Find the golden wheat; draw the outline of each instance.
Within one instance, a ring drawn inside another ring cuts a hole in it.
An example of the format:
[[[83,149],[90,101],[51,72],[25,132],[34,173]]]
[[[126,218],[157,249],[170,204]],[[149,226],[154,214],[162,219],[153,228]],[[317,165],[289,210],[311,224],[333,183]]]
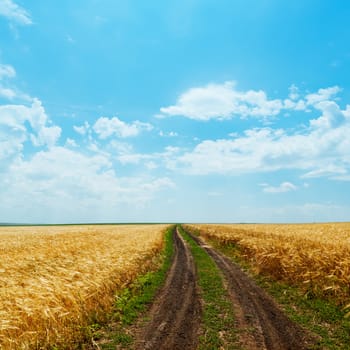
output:
[[[223,225],[191,225],[187,227],[200,230],[200,234],[205,238],[217,239],[223,243],[233,243],[238,245],[246,258],[250,260],[258,273],[268,273],[276,278],[290,283],[303,285],[315,293],[334,298],[343,304],[349,303],[350,293],[350,223],[328,223],[326,224],[291,224],[287,225],[251,224]]]
[[[115,225],[97,226],[13,227],[1,227],[0,235],[0,349],[44,349],[54,345],[64,348],[72,349],[74,344],[81,336],[83,328],[95,319],[100,319],[110,310],[115,293],[154,263],[153,258],[162,248],[165,225]]]

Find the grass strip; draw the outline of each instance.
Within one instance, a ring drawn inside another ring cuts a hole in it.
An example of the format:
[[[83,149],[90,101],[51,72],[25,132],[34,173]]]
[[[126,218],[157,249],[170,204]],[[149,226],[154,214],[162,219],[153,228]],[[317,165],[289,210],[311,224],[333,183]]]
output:
[[[223,283],[223,278],[221,273],[215,263],[207,253],[185,232],[181,226],[178,226],[180,232],[189,245],[194,258],[198,276],[198,283],[201,291],[201,295],[203,302],[202,329],[202,334],[199,340],[199,350],[226,349],[240,349],[237,343],[237,335],[234,328],[234,311]]]
[[[312,294],[307,293],[297,286],[292,286],[284,282],[277,281],[270,276],[263,276],[255,273],[253,267],[245,258],[238,244],[222,244],[219,240],[211,239],[205,240],[216,249],[240,265],[255,281],[260,286],[268,292],[283,308],[290,319],[299,324],[304,328],[319,336],[319,341],[314,349],[328,349],[333,350],[346,349],[350,349],[350,318],[344,318],[345,312],[340,307],[328,300],[322,299]],[[198,234],[197,232],[191,230],[191,234]]]
[[[131,285],[124,289],[116,296],[116,300],[113,309],[113,311],[109,318],[109,325],[102,327],[97,324],[90,326],[92,335],[93,343],[98,344],[99,348],[103,350],[115,350],[117,345],[119,349],[129,349],[132,345],[134,341],[133,337],[128,331],[128,327],[134,323],[146,309],[148,305],[152,302],[159,288],[164,284],[167,273],[171,265],[172,259],[174,252],[173,241],[172,237],[175,226],[171,226],[165,233],[165,243],[163,251],[160,256],[159,270],[149,272],[138,277]]]

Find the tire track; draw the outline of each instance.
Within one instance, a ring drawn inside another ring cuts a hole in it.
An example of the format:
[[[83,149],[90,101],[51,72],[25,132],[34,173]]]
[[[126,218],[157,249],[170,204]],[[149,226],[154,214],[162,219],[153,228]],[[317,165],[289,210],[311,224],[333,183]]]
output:
[[[165,285],[162,289],[151,309],[149,315],[150,320],[138,335],[136,342],[136,349],[143,350],[157,349],[162,350],[183,350],[196,349],[198,341],[198,333],[200,325],[200,317],[201,309],[200,300],[197,289],[196,278],[196,271],[194,261],[189,249],[182,238],[174,228],[173,236],[175,251],[172,265],[169,272]]]
[[[214,250],[197,237],[187,232],[197,244],[201,246],[212,258],[223,273],[228,291],[235,310],[236,326],[240,339],[240,343],[245,349],[254,350],[301,350],[311,348],[314,341],[309,334],[304,331],[301,327],[290,320],[276,304],[270,296],[264,291],[235,264],[229,259]]]

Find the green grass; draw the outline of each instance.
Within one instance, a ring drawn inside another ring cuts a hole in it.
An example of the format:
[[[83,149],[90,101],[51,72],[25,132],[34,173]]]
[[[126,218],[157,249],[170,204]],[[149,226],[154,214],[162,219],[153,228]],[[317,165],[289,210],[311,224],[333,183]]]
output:
[[[318,336],[319,342],[315,345],[315,349],[350,349],[350,319],[344,318],[345,313],[341,308],[331,301],[319,298],[312,294],[306,292],[301,288],[297,286],[292,286],[283,282],[274,280],[271,276],[267,276],[257,275],[250,264],[244,258],[238,245],[232,244],[223,244],[216,240],[210,240],[209,243],[217,250],[229,257],[247,271],[254,280],[271,295],[283,308],[289,317],[294,321]]]
[[[109,326],[101,327],[96,327],[96,325],[92,325],[92,336],[96,341],[103,338],[103,343],[99,344],[100,348],[104,350],[119,348],[127,349],[131,347],[134,341],[132,335],[127,331],[127,327],[133,324],[147,308],[153,300],[158,290],[164,283],[166,278],[167,272],[170,267],[174,251],[172,235],[175,226],[171,226],[167,231],[165,235],[165,245],[160,257],[161,261],[161,267],[156,271],[149,272],[138,277],[131,285],[124,289],[117,295],[112,314],[110,316],[108,322]]]
[[[199,350],[228,349],[239,349],[237,342],[237,335],[234,329],[234,314],[232,305],[228,298],[227,292],[223,284],[223,278],[219,270],[214,262],[208,254],[179,226],[179,230],[186,241],[189,245],[195,261],[198,277],[198,282],[203,302],[202,327],[202,334],[199,340]]]

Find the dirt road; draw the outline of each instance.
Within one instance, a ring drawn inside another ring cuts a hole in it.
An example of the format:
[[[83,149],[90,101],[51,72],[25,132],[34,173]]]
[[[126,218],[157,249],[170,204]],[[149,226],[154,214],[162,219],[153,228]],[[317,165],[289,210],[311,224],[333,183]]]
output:
[[[254,281],[250,278],[241,270],[239,266],[207,245],[196,236],[190,235],[213,259],[224,275],[228,291],[233,304],[234,305],[236,322],[235,327],[239,330],[240,342],[243,348],[251,350],[285,350],[283,349],[298,350],[306,349],[311,346],[310,335],[306,334],[301,327],[290,321],[287,317],[266,292],[256,285]]]
[[[235,323],[231,326],[236,329],[242,349],[253,350],[301,350],[310,348],[310,336],[303,331],[299,326],[289,320],[286,316],[270,297],[247,276],[239,267],[227,258],[205,244],[197,237],[191,236],[212,258],[222,272],[229,297],[233,304],[235,312]],[[201,320],[201,302],[196,282],[195,265],[189,249],[176,230],[174,234],[175,253],[174,260],[165,285],[151,309],[149,315],[150,321],[139,333],[136,346],[137,349],[196,349],[198,344],[198,337]]]
[[[136,349],[143,350],[147,349],[152,350],[171,349],[178,350],[196,349],[198,337],[198,332],[200,324],[200,315],[201,309],[199,296],[196,281],[195,265],[189,249],[180,235],[174,230],[173,236],[175,248],[175,252],[173,262],[167,278],[166,283],[152,307],[149,314],[150,321],[140,333],[136,343]]]

